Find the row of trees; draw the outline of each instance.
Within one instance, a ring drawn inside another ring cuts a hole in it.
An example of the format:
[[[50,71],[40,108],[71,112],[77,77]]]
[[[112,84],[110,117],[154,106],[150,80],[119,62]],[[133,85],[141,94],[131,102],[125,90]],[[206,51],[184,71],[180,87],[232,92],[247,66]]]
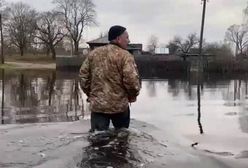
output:
[[[197,47],[197,46],[199,43],[199,39],[196,34],[197,33],[191,33],[185,38],[187,39],[183,39],[183,38],[179,36],[175,36],[173,40],[171,40],[167,46],[169,48],[170,52],[170,53],[183,54],[188,54],[192,48]]]
[[[199,54],[199,38],[196,33],[189,33],[184,39],[180,36],[176,36],[166,45],[160,45],[162,48],[165,47],[169,49],[169,53],[184,56],[188,54]],[[203,40],[203,53],[205,54],[209,54],[214,55],[219,58],[228,57],[232,57],[232,51],[230,45],[227,43],[216,43],[218,42],[207,43]],[[155,53],[155,49],[159,47],[159,44],[158,39],[156,36],[152,35],[149,39],[148,44],[148,51],[151,53]]]
[[[247,6],[243,11],[244,16],[243,23],[239,24],[235,24],[230,26],[227,30],[225,35],[225,39],[228,43],[229,42],[235,46],[235,56],[241,55],[244,56],[248,56],[248,4]]]
[[[210,43],[206,43],[204,40],[203,44],[203,48],[204,52],[208,54],[212,54],[218,56],[229,57],[233,56],[232,51],[232,46],[234,46],[235,50],[235,56],[248,56],[248,4],[247,7],[243,10],[244,16],[243,23],[239,25],[235,24],[230,26],[227,30],[225,34],[224,42],[216,43],[218,42]],[[183,38],[179,36],[176,36],[165,46],[169,48],[169,52],[175,54],[180,54],[184,55],[189,53],[198,54],[198,50],[194,50],[199,48],[199,39],[196,34],[197,33],[190,33],[187,37],[183,39]],[[151,35],[148,41],[148,51],[155,54],[155,50],[159,45],[157,36]]]
[[[239,25],[233,24],[235,25],[231,25],[227,30],[225,36],[225,40],[229,42],[235,46],[235,56],[242,55],[248,55],[248,26],[247,24],[243,24]]]
[[[8,4],[1,0],[0,2],[1,8],[1,12],[3,16],[4,38],[5,45],[9,47],[14,47],[18,49],[22,57],[25,51],[29,48],[41,47],[46,49],[48,53],[52,52],[52,56],[55,60],[56,53],[55,48],[62,40],[69,41],[74,54],[77,55],[79,50],[79,46],[85,27],[93,25],[97,22],[95,22],[96,15],[95,6],[92,0],[54,0],[53,3],[57,6],[50,11],[38,12],[27,4],[20,2]]]

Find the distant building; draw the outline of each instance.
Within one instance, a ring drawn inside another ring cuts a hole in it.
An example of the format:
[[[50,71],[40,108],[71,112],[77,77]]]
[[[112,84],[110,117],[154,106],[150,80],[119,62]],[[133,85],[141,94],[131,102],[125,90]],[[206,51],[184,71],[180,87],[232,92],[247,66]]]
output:
[[[108,37],[109,36],[103,36],[105,37],[101,37],[97,39],[87,42],[87,43],[90,47],[91,51],[92,50],[97,47],[103,46],[107,44],[109,44]],[[137,55],[142,54],[142,46],[143,48],[142,44],[138,44],[130,43],[128,46],[127,50],[132,54]]]
[[[105,37],[101,37],[88,42],[87,43],[90,47],[91,50],[95,49],[97,47],[103,46],[109,43],[108,38],[107,36],[103,36]]]
[[[169,54],[169,49],[166,47],[159,47],[155,48],[155,54]]]

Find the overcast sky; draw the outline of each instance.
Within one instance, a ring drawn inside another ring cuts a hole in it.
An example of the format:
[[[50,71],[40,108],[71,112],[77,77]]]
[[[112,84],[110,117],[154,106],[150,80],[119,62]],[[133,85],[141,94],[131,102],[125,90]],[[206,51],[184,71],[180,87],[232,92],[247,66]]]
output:
[[[136,43],[141,43],[146,44],[149,38],[152,34],[157,36],[159,38],[159,42],[165,44],[176,35],[179,35],[183,37],[192,32],[199,34],[200,29],[202,9],[201,0],[94,0],[96,7],[98,27],[92,27],[87,30],[84,38],[87,40],[91,40],[99,36],[100,32],[106,32],[110,26],[118,24],[125,26],[129,33],[131,42]],[[233,24],[238,24],[242,23],[243,14],[242,11],[246,6],[248,0],[210,0],[207,4],[205,29],[204,36],[207,42],[217,41],[218,42],[223,40],[226,29]],[[49,10],[53,8],[52,0],[21,0],[23,2],[27,3],[38,10],[44,11],[45,10]],[[20,0],[5,0],[8,2],[16,2]]]

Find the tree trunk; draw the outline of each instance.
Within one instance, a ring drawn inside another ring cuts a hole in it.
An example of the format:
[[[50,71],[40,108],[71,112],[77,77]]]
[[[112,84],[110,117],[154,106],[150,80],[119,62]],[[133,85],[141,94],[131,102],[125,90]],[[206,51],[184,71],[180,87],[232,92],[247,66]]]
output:
[[[22,47],[20,47],[20,53],[22,57],[24,54],[24,48]]]
[[[79,53],[79,42],[74,40],[74,55],[78,55]]]
[[[50,54],[50,48],[51,47],[47,46],[46,53],[47,56],[51,55]]]
[[[52,59],[55,60],[56,58],[56,52],[54,46],[51,46]]]
[[[238,44],[236,43],[235,56],[236,58],[238,54]]]

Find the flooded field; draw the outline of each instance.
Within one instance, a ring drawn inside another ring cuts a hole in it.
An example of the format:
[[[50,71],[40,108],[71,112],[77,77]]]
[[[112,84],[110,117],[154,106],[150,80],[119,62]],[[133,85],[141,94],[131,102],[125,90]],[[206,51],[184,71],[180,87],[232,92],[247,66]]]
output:
[[[83,114],[84,107],[82,101],[82,95],[80,92],[78,85],[77,80],[73,79],[60,79],[56,78],[56,71],[52,71],[26,70],[28,71],[10,72],[2,72],[1,77],[3,79],[1,83],[1,104],[2,102],[1,111],[1,124],[29,123],[46,122],[69,121],[74,121],[79,119],[79,116]]]
[[[248,83],[245,76],[241,78],[234,77],[222,78],[214,76],[208,76],[207,80],[202,80],[197,90],[197,82],[193,77],[177,76],[172,76],[162,79],[143,79],[141,92],[137,102],[131,105],[131,117],[135,119],[149,123],[165,131],[170,131],[183,136],[189,141],[188,146],[194,143],[196,147],[208,153],[223,156],[232,156],[240,159],[247,158],[248,144]],[[17,72],[1,71],[0,93],[1,101],[1,124],[14,124],[69,121],[75,121],[81,118],[89,118],[89,112],[86,102],[85,97],[78,84],[77,74],[64,72],[31,70],[33,71],[21,71]],[[94,150],[90,148],[85,151]]]
[[[234,156],[238,158],[247,158],[248,144],[248,95],[247,80],[232,80],[230,79],[210,81],[203,83],[200,87],[200,94],[197,90],[197,85],[191,85],[189,81],[183,81],[179,79],[177,80],[144,80],[142,91],[137,103],[131,107],[132,112],[134,118],[150,123],[166,131],[173,132],[178,135],[182,135],[194,145],[204,151],[215,155],[226,156]]]

